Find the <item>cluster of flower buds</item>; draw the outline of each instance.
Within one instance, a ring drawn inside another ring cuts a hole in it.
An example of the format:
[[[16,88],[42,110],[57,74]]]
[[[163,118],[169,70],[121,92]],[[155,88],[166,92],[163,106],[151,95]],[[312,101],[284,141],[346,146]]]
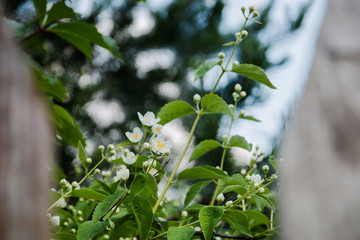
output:
[[[258,15],[259,17],[259,12],[257,11],[255,11],[255,7],[253,6],[249,6],[249,16],[247,17],[253,18],[257,17]],[[246,9],[243,5],[243,7],[241,7],[241,10],[244,16],[246,17],[245,15],[246,13]]]

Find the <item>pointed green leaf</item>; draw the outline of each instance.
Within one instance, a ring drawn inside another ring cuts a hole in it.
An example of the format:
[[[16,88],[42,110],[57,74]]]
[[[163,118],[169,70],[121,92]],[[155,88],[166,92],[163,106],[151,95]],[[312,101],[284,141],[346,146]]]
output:
[[[230,178],[222,180],[224,181],[224,185],[228,186],[231,185],[243,186],[247,186],[247,183],[243,176],[240,174],[235,174],[230,177]]]
[[[218,95],[214,94],[211,93],[206,95],[201,99],[201,103],[202,107],[206,114],[207,113],[221,113],[226,114],[230,116],[233,116],[233,112],[232,111],[229,107],[227,103],[220,97]]]
[[[261,121],[251,116],[239,116],[240,119],[244,119],[253,121],[257,122],[261,122]]]
[[[177,118],[187,115],[196,113],[196,110],[189,104],[183,101],[174,101],[164,105],[160,110],[160,111],[157,115],[157,117],[161,119],[160,120],[159,124],[164,125],[169,122]]]
[[[255,210],[248,210],[244,212],[247,216],[249,220],[249,224],[251,228],[252,227],[260,225],[264,225],[268,226],[270,222],[267,216],[260,212]]]
[[[239,147],[245,149],[249,151],[251,150],[251,146],[248,143],[244,137],[237,135],[235,135],[231,137],[229,145],[232,147]]]
[[[146,240],[148,235],[150,231],[153,220],[153,213],[152,208],[150,204],[147,199],[142,196],[138,194],[133,198],[132,203],[132,207],[138,227],[138,229],[141,240]]]
[[[212,62],[208,62],[201,65],[196,68],[194,72],[195,77],[194,78],[194,82],[199,79],[205,74],[218,64],[218,61],[210,61]]]
[[[91,179],[101,186],[102,189],[110,194],[114,194],[113,193],[110,187],[104,182],[98,179],[94,178]]]
[[[229,176],[221,170],[217,168],[210,166],[198,166],[200,167],[195,167],[188,169],[186,169],[180,173],[179,172],[178,178],[179,180],[184,179],[224,179],[229,178]]]
[[[33,0],[33,3],[35,7],[36,11],[36,12],[39,18],[43,13],[45,13],[46,12],[47,0]]]
[[[105,230],[109,223],[108,221],[104,222],[99,222],[95,223],[92,221],[86,221],[80,225],[77,234],[77,239],[80,240],[88,240],[95,236],[101,232]]]
[[[87,170],[89,166],[90,165],[86,162],[87,156],[87,155],[86,151],[81,142],[80,140],[78,143],[78,147],[79,151],[78,156],[82,164],[86,171],[87,171]]]
[[[255,203],[259,211],[261,211],[264,207],[265,206],[269,207],[270,209],[274,210],[274,207],[271,201],[265,197],[261,195],[254,195],[253,197],[255,201]]]
[[[72,197],[76,197],[88,199],[92,199],[101,201],[105,200],[108,196],[90,189],[84,188],[82,189],[77,189],[72,191],[71,195]]]
[[[63,108],[58,105],[52,104],[53,110],[53,120],[55,124],[57,134],[68,144],[74,147],[77,147],[80,140],[83,145],[86,145],[85,140],[77,125],[74,120],[68,112]]]
[[[140,192],[145,188],[147,180],[147,175],[143,173],[137,173],[135,177],[130,186],[130,200],[131,200]]]
[[[116,145],[116,146],[120,147],[121,146],[128,146],[137,145],[137,143],[133,143],[133,142],[127,140],[127,141],[122,142]]]
[[[237,42],[231,41],[233,42],[229,42],[222,45],[224,46],[230,46],[235,44]]]
[[[191,155],[189,161],[190,162],[198,158],[208,152],[218,147],[219,147],[223,146],[218,142],[214,140],[210,139],[211,140],[204,140],[197,145]]]
[[[254,80],[269,87],[269,88],[276,89],[276,88],[270,81],[263,70],[259,67],[251,64],[239,64],[241,65],[233,66],[233,67],[231,71],[239,74]]]
[[[200,210],[199,215],[200,224],[205,240],[210,240],[213,234],[214,229],[216,225],[221,218],[223,214],[224,208],[224,206],[208,206],[204,207]]]
[[[73,9],[67,6],[64,1],[59,1],[52,6],[47,15],[47,17],[45,23],[42,25],[45,26],[50,23],[55,21],[68,18],[72,19],[76,19],[77,18],[77,14],[73,11]]]
[[[178,227],[171,226],[168,230],[168,240],[190,240],[193,235],[195,232],[195,231],[193,227]]]
[[[122,190],[108,197],[101,203],[96,207],[92,217],[92,221],[95,223],[101,219],[101,218],[107,214],[114,205],[121,197],[124,191],[123,188]]]
[[[249,225],[247,217],[245,214],[238,210],[226,210],[223,215],[222,218],[223,220],[227,222],[234,228],[240,232],[248,236],[252,237],[249,227]]]
[[[208,181],[205,181],[199,182],[191,186],[186,195],[184,202],[184,207],[186,207],[200,191],[206,187],[212,180]]]

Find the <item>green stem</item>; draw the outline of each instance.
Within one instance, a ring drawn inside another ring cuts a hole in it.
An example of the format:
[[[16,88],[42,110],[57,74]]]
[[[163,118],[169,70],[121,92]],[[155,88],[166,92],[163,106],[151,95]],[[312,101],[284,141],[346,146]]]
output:
[[[184,157],[187,150],[190,144],[192,138],[194,134],[195,129],[198,123],[200,118],[203,114],[202,110],[197,113],[197,116],[194,122],[188,139],[186,145],[173,170],[172,173],[169,178],[166,185],[159,198],[154,206],[153,211],[155,213],[160,204],[169,188],[172,183],[173,180],[179,167],[181,162]]]
[[[271,210],[270,217],[270,229],[273,229],[273,220],[274,212],[275,211]]]
[[[80,181],[78,184],[79,184],[80,187],[80,184],[84,182],[97,167],[107,158],[103,157],[91,170],[87,173],[86,174]],[[71,188],[71,190],[63,195],[55,202],[48,208],[46,212],[48,212],[53,208],[59,203],[61,199],[63,199],[67,197],[71,194],[72,190]]]

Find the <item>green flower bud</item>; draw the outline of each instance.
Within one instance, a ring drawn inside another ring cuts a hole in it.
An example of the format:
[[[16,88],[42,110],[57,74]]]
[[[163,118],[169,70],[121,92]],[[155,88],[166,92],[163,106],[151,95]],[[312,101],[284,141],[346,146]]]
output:
[[[240,94],[241,99],[242,98],[246,97],[246,95],[247,95],[245,91],[241,91]]]
[[[221,53],[218,53],[218,57],[221,59],[222,59],[226,56],[225,55],[223,52],[219,52]]]
[[[181,215],[184,220],[188,215],[187,211],[182,211],[182,214]]]
[[[90,164],[92,163],[92,159],[91,158],[87,158],[86,161],[89,165]]]
[[[234,89],[238,94],[240,92],[242,88],[240,84],[236,84],[234,87]]]
[[[247,37],[248,33],[246,30],[242,30],[244,31],[241,31],[241,37],[243,38]]]
[[[262,170],[263,170],[265,174],[269,171],[269,166],[268,165],[264,165],[262,168]]]
[[[100,169],[95,169],[94,171],[94,175],[96,175],[100,173]]]
[[[234,61],[233,64],[233,66],[238,66],[239,64],[239,62],[238,61]]]
[[[243,5],[241,8],[241,10],[245,15],[245,11],[246,9]]]
[[[99,145],[98,149],[102,152],[104,151],[104,146],[103,145]]]
[[[239,96],[240,95],[236,92],[232,92],[234,93],[232,95],[235,102],[238,100]]]
[[[241,117],[245,115],[245,111],[243,110],[241,110],[239,115],[241,116]]]
[[[193,100],[196,105],[198,105],[201,99],[201,96],[199,94],[195,94],[193,97]]]
[[[78,182],[74,181],[71,183],[72,188],[74,188],[74,189],[78,187],[79,186]]]
[[[240,38],[241,37],[241,33],[240,32],[236,32],[235,35],[236,39]]]
[[[251,13],[255,11],[255,10],[254,6],[250,6],[249,9],[250,14]]]
[[[255,17],[259,16],[259,12],[258,11],[254,11],[253,14],[254,19]]]

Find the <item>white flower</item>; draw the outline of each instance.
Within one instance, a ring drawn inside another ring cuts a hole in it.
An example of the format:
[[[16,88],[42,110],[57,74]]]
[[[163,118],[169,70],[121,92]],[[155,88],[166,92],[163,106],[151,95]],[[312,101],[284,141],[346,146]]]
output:
[[[156,124],[152,126],[152,130],[153,134],[158,135],[161,133],[162,125]]]
[[[256,186],[258,186],[263,180],[259,174],[254,174],[252,175],[251,176],[251,182]]]
[[[127,180],[129,177],[130,173],[128,169],[121,169],[117,171],[116,174],[116,175],[118,179]]]
[[[130,152],[126,154],[126,156],[124,155],[122,156],[123,160],[125,163],[130,165],[131,164],[135,163],[137,159],[138,156],[133,153],[134,152]]]
[[[216,198],[218,202],[223,202],[225,198],[222,192],[221,194],[219,194]]]
[[[165,141],[164,139],[165,137],[161,134],[157,136],[153,138],[152,138],[150,142],[151,148],[154,152],[158,152],[163,154],[169,152],[171,147],[172,147],[172,143],[169,141]]]
[[[155,120],[155,114],[152,112],[148,111],[144,116],[140,113],[138,111],[138,116],[140,121],[141,121],[143,125],[148,126],[152,126],[160,121],[160,118],[156,118]]]
[[[50,222],[55,226],[59,226],[60,224],[60,217],[58,216],[54,216],[50,218]]]
[[[125,134],[131,142],[136,143],[140,141],[141,141],[141,140],[143,136],[143,132],[139,129],[141,128],[136,127],[134,128],[132,133],[130,132],[126,132]]]
[[[225,205],[226,207],[230,207],[233,203],[234,202],[230,200],[226,202]]]
[[[64,198],[61,198],[57,204],[55,205],[60,208],[65,208],[67,205],[67,203]]]
[[[101,173],[102,177],[107,177],[111,175],[111,173],[108,169],[108,171],[102,171]]]

